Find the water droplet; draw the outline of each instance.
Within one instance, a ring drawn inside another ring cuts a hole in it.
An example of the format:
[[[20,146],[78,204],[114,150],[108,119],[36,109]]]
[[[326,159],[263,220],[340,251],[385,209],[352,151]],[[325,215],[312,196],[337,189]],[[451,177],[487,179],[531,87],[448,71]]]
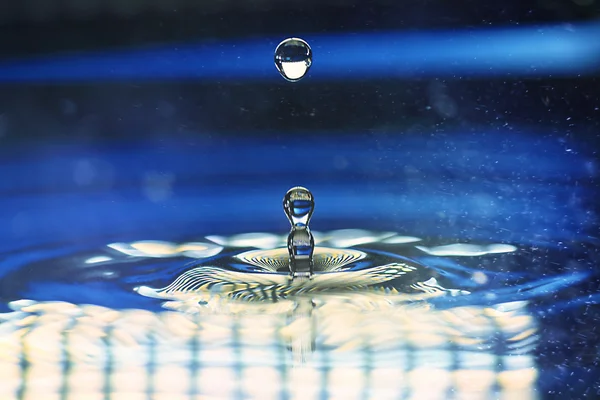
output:
[[[280,43],[275,50],[274,60],[277,68],[283,78],[291,82],[295,82],[298,81],[304,77],[312,65],[312,51],[308,43],[301,39],[297,38],[288,38]]]
[[[289,220],[293,227],[304,226],[308,225],[314,209],[314,199],[312,193],[307,189],[299,186],[290,189],[286,194],[283,201],[284,210]]]
[[[284,210],[292,226],[292,228],[289,234],[287,244],[289,256],[289,267],[292,278],[299,277],[311,277],[313,273],[314,238],[308,226],[311,217],[314,209],[314,199],[312,193],[304,187],[294,187],[289,190],[284,197],[283,204]]]

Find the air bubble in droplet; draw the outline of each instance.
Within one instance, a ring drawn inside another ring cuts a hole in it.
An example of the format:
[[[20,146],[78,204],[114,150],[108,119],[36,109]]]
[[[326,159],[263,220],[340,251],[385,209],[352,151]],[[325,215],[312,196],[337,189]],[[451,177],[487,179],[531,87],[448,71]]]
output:
[[[306,41],[298,38],[288,38],[280,43],[275,50],[274,60],[277,68],[283,78],[291,82],[295,82],[300,80],[306,75],[312,64],[312,50]]]

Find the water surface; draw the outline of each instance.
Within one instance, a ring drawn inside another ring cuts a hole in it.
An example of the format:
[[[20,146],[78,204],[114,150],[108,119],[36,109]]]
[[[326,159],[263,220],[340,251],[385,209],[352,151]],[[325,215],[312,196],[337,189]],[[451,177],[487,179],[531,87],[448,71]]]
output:
[[[233,397],[369,397],[492,398],[497,395],[507,398],[578,398],[595,393],[596,335],[598,284],[597,221],[593,206],[597,165],[583,147],[522,131],[502,135],[468,134],[387,137],[361,136],[362,142],[315,136],[256,140],[238,138],[182,145],[166,141],[151,145],[51,146],[29,148],[28,156],[6,157],[2,167],[2,214],[9,228],[2,231],[0,290],[4,311],[2,326],[7,357],[2,366],[10,375],[6,398],[25,398],[44,392],[48,399],[94,393],[101,397],[167,395],[189,398],[200,394]],[[285,286],[286,273],[273,269],[273,249],[284,249],[289,226],[281,209],[281,197],[289,187],[299,184],[310,187],[317,201],[312,226],[323,264],[339,266],[328,278],[303,291]],[[229,386],[212,384],[222,378],[236,383]],[[482,151],[487,144],[498,151]]]

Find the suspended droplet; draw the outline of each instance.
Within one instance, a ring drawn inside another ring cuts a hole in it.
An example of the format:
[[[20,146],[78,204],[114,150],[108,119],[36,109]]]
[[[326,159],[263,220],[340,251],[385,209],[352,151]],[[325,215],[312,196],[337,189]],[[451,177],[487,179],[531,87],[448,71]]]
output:
[[[297,186],[291,189],[287,192],[284,198],[283,203],[284,210],[289,220],[293,227],[300,226],[307,226],[314,210],[314,199],[312,194],[307,188]]]
[[[274,61],[277,68],[281,75],[287,80],[291,82],[295,82],[298,81],[304,77],[312,65],[312,51],[308,43],[301,39],[297,38],[288,38],[280,43],[277,47],[275,51]]]

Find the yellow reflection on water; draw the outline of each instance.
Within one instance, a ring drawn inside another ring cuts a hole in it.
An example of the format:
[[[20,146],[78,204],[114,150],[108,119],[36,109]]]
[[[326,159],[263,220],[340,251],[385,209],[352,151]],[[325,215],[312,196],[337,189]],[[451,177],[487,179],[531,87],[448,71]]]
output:
[[[161,399],[235,398],[274,399],[285,397],[303,399],[337,398],[342,399],[536,399],[535,385],[537,372],[531,353],[531,340],[536,334],[535,320],[528,316],[525,302],[489,307],[472,306],[438,310],[423,302],[392,302],[387,294],[363,294],[362,299],[370,298],[371,304],[367,312],[360,307],[361,301],[339,294],[328,300],[318,295],[314,303],[304,303],[291,312],[230,314],[163,312],[156,313],[140,310],[113,310],[100,307],[62,303],[15,302],[10,305],[16,311],[0,316],[0,399],[93,399],[146,398]],[[508,343],[512,349],[506,354],[497,351]]]

